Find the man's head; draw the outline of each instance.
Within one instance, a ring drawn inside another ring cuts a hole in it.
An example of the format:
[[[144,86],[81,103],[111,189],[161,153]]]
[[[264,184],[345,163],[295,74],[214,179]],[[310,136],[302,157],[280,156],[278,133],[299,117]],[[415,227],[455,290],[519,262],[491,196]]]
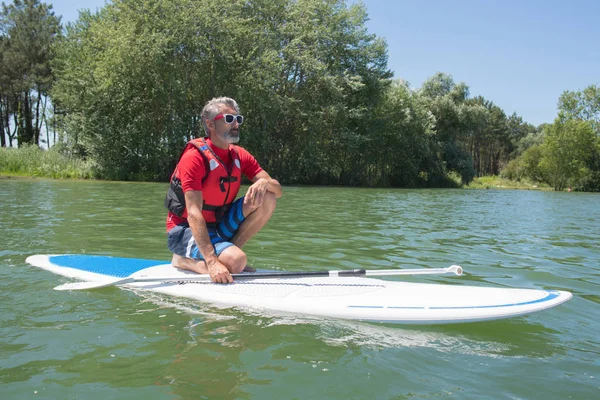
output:
[[[239,107],[236,101],[227,97],[220,97],[211,99],[204,107],[201,115],[203,125],[205,132],[217,146],[222,145],[226,146],[230,143],[237,143],[239,140],[239,125],[243,122],[243,118],[239,113]]]

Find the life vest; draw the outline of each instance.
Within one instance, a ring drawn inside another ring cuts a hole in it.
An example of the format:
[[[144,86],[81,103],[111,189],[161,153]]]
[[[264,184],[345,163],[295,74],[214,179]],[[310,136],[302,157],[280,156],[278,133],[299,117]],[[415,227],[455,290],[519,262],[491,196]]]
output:
[[[213,151],[203,138],[189,141],[181,155],[191,146],[195,147],[200,153],[204,161],[206,173],[201,179],[203,185],[202,196],[203,200],[202,215],[207,223],[219,222],[236,197],[241,185],[241,166],[238,153],[233,145],[228,146],[231,157],[231,165],[229,169]],[[185,202],[185,198],[176,167],[171,179],[170,184],[164,203],[170,212],[182,218],[187,218],[187,212]]]

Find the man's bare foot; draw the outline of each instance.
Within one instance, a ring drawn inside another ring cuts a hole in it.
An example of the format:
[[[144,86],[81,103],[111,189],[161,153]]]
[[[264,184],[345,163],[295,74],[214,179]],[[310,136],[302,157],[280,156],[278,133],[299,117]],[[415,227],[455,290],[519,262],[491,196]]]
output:
[[[173,254],[172,260],[171,263],[173,267],[179,268],[179,263],[183,257],[180,256],[176,254]]]
[[[171,264],[176,268],[193,271],[200,274],[204,274],[209,273],[204,262],[189,258],[180,256],[174,253]]]

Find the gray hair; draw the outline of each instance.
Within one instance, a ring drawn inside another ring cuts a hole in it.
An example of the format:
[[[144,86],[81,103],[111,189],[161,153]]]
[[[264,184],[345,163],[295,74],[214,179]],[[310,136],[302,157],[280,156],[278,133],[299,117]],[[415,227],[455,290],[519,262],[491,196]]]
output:
[[[206,121],[211,120],[215,117],[220,113],[221,106],[225,105],[234,109],[237,114],[239,114],[239,107],[237,103],[234,99],[227,97],[218,97],[210,100],[204,107],[201,113],[201,118],[204,129],[207,136],[210,136],[209,130]]]

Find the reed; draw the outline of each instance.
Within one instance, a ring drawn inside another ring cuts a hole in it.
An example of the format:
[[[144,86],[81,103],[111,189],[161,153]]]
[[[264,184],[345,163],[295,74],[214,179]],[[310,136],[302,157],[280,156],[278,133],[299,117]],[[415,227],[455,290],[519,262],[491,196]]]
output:
[[[0,174],[7,175],[40,177],[60,179],[90,179],[95,178],[92,163],[72,155],[65,154],[54,147],[47,150],[41,149],[38,146],[32,145],[16,148],[0,148]]]

